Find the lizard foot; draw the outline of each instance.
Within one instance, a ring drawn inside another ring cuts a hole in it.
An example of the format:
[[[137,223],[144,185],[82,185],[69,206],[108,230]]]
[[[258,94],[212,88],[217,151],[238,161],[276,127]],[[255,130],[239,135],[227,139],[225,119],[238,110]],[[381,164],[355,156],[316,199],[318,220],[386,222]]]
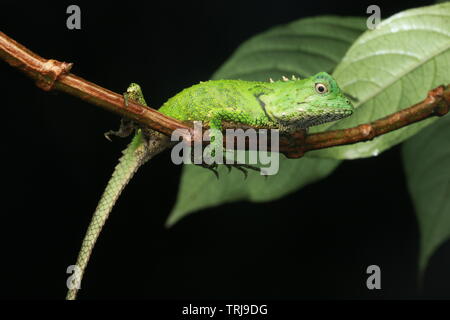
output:
[[[122,118],[120,126],[117,131],[111,130],[104,133],[105,138],[110,141],[111,141],[110,135],[117,136],[123,138],[127,137],[132,134],[135,128],[133,121],[128,119]],[[130,98],[134,98],[138,100],[143,98],[142,93],[139,86],[135,84],[131,84],[127,90],[127,92],[123,93],[125,107],[128,107],[128,101]],[[145,101],[138,101],[145,105]]]
[[[265,170],[264,169],[251,165],[243,163],[237,162],[231,164],[227,164],[224,160],[223,165],[227,167],[229,173],[230,171],[231,173],[231,169],[234,168],[240,171],[244,174],[244,179],[247,179],[248,175],[248,170],[252,170],[260,172]],[[218,180],[219,178],[219,174],[217,170],[218,164],[214,162],[210,161],[207,161],[212,163],[208,164],[202,161],[195,161],[195,157],[193,153],[191,155],[191,163],[193,163],[207,169],[211,170],[215,175]],[[267,175],[264,176],[267,178]]]
[[[237,163],[235,164],[223,164],[228,168],[229,172],[231,172],[231,168],[234,168],[240,171],[244,174],[244,179],[247,179],[248,175],[248,170],[260,171],[262,169],[258,167],[246,164]]]
[[[235,164],[231,165],[227,164],[224,164],[227,168],[229,172],[231,172],[231,168],[234,168],[240,171],[244,174],[244,179],[247,179],[248,175],[248,169],[258,171],[262,170],[258,167],[245,164]],[[204,163],[200,164],[197,164],[202,167],[210,170],[213,172],[217,179],[219,179],[219,174],[217,170],[218,165],[216,164],[209,165]]]
[[[202,164],[196,164],[204,168],[211,170],[213,172],[217,179],[219,179],[219,174],[217,170],[217,164],[213,164],[209,165],[205,163],[200,163]]]
[[[135,128],[134,124],[131,120],[122,118],[121,121],[120,127],[117,131],[111,130],[107,132],[104,133],[104,135],[107,140],[111,141],[110,135],[111,136],[117,136],[123,138],[127,137],[132,134]]]

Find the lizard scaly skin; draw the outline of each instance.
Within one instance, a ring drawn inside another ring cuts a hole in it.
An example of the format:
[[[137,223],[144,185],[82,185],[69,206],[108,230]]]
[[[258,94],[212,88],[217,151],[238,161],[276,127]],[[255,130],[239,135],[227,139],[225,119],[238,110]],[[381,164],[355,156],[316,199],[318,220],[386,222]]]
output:
[[[222,122],[225,121],[255,127],[273,128],[287,133],[319,124],[340,119],[352,115],[353,107],[349,100],[343,95],[336,82],[329,74],[322,72],[309,78],[289,80],[283,76],[283,81],[259,82],[235,80],[219,80],[202,82],[184,90],[170,99],[158,111],[182,121],[205,121],[211,129],[222,132]],[[168,147],[168,137],[148,129],[144,135],[143,129],[138,129],[131,143],[125,150],[103,194],[92,219],[82,245],[77,261],[77,265],[80,271],[76,279],[79,285],[96,241],[117,199],[138,168],[156,154]],[[143,105],[147,105],[138,84],[131,84],[127,91],[129,97]],[[76,287],[68,290],[67,299],[71,300],[76,298],[77,292]],[[215,138],[213,133],[211,137],[211,145],[217,144],[213,149],[223,146],[217,146],[220,140]]]

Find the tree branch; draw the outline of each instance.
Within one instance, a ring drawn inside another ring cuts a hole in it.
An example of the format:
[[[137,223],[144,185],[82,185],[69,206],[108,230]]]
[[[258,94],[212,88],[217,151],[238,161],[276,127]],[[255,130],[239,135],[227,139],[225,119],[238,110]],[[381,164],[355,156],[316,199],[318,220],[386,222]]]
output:
[[[304,140],[302,146],[295,146],[284,150],[286,156],[294,158],[301,157],[305,152],[320,149],[342,145],[346,145],[371,140],[376,137],[426,119],[433,116],[443,116],[448,113],[450,105],[450,85],[441,86],[429,91],[427,97],[422,101],[408,108],[404,109],[368,124],[362,124],[356,127],[340,130],[329,131],[307,135]]]
[[[126,107],[123,96],[106,89],[79,77],[69,72],[73,64],[51,59],[47,60],[37,55],[4,34],[0,31],[0,58],[8,63],[13,67],[17,68],[36,81],[36,85],[43,90],[57,90],[62,91],[134,121],[169,136],[175,129],[183,129],[190,134],[186,139],[193,141],[193,130],[191,126],[163,114],[154,109],[129,101]],[[308,151],[370,140],[376,137],[430,117],[444,115],[449,111],[450,101],[450,85],[438,87],[430,91],[426,99],[408,108],[368,124],[363,124],[353,128],[310,134],[303,131],[296,132],[289,136],[280,137],[279,151],[290,158],[300,158]]]
[[[47,60],[37,55],[7,36],[2,32],[0,32],[0,58],[7,62],[13,67],[17,68],[31,78],[35,80],[38,87],[46,91],[55,90],[62,91],[82,99],[90,103],[133,120],[160,132],[169,135],[176,129],[185,129],[190,130],[190,127],[177,120],[167,116],[154,109],[143,106],[132,101],[128,101],[128,106],[125,106],[123,95],[115,93],[88,81],[69,72],[73,63],[60,62],[52,59]]]

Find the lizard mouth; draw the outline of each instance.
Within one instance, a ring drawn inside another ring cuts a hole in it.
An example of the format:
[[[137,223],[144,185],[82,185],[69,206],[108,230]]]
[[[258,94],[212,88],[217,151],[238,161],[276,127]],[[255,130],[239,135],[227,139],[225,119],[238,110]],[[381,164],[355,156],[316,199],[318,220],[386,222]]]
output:
[[[353,112],[352,110],[348,110],[344,109],[345,110],[333,111],[335,112],[326,113],[319,115],[315,115],[307,118],[305,122],[307,127],[313,126],[342,119],[351,115]]]
[[[354,112],[350,109],[346,109],[338,110],[334,109],[330,110],[325,109],[318,113],[296,118],[287,119],[282,117],[278,117],[272,114],[271,115],[274,119],[283,126],[286,127],[300,129],[304,129],[309,127],[318,125],[329,122],[335,121],[349,116]]]

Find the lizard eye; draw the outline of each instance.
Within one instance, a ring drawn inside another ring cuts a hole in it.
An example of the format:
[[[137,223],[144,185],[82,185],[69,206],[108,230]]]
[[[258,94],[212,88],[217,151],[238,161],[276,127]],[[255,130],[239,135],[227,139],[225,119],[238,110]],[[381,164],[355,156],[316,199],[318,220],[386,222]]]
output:
[[[320,83],[316,83],[315,85],[315,89],[317,93],[322,94],[326,93],[327,91],[328,93],[328,90],[326,86],[324,84]]]

